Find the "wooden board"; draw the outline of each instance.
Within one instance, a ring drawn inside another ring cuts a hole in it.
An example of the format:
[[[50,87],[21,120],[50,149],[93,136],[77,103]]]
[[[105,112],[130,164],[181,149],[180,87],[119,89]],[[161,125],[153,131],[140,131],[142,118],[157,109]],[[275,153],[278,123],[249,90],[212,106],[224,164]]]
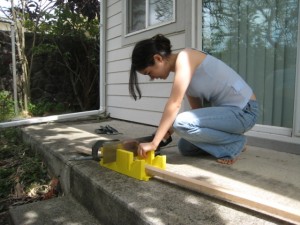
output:
[[[273,202],[266,202],[261,199],[234,191],[198,180],[187,177],[167,171],[163,170],[157,168],[152,166],[146,165],[146,173],[149,175],[177,185],[203,194],[235,204],[243,207],[248,208],[261,213],[295,224],[300,224],[300,209],[296,210],[282,205],[279,205]]]
[[[90,155],[91,157],[92,153],[92,149],[89,148],[84,146],[75,146],[74,148],[76,152],[88,155]],[[101,151],[98,151],[98,155],[101,156]]]

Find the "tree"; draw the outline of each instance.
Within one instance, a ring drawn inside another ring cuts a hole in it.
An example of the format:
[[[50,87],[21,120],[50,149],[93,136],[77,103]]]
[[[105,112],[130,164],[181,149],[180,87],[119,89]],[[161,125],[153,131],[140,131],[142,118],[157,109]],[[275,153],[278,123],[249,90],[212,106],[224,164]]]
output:
[[[73,68],[68,60],[70,56],[68,52],[63,52],[63,49],[58,47],[58,43],[47,44],[43,44],[43,40],[46,35],[52,35],[53,37],[63,35],[81,37],[82,41],[92,38],[97,38],[98,32],[99,13],[100,5],[98,0],[17,0],[17,2],[10,0],[12,6],[9,13],[6,12],[7,17],[14,20],[18,24],[17,29],[16,41],[17,45],[18,55],[22,70],[22,85],[21,90],[23,90],[22,95],[23,102],[22,108],[26,113],[31,100],[31,80],[32,70],[36,56],[44,51],[53,52],[53,49],[60,53],[64,60],[62,62],[72,75],[70,78],[71,79],[75,95],[78,96],[76,88],[79,82],[84,83],[81,79],[78,79],[78,73],[79,69]],[[26,48],[25,43],[25,31],[32,33],[32,39],[31,46]],[[84,109],[83,103],[79,103],[82,109]],[[37,37],[40,40],[37,47]]]
[[[51,0],[47,1],[37,0],[10,0],[11,5],[10,9],[5,9],[1,8],[1,12],[9,19],[15,22],[16,26],[16,41],[18,60],[21,67],[21,87],[22,93],[19,99],[22,99],[21,104],[22,111],[26,113],[28,112],[28,106],[30,102],[30,79],[32,64],[33,61],[31,60],[33,56],[32,52],[26,55],[25,48],[25,31],[26,29],[32,32],[36,38],[37,33],[40,32],[40,27],[43,22],[47,21],[47,14],[53,9],[54,5]],[[32,50],[35,46],[35,38],[31,45]],[[31,62],[31,64],[28,63]]]
[[[98,19],[99,14],[93,13],[84,15],[77,13],[85,10],[85,5],[76,8],[72,2],[57,4],[53,13],[56,19],[51,21],[51,26],[47,26],[47,37],[49,42],[41,45],[34,51],[38,52],[43,48],[42,52],[49,50],[48,54],[58,55],[58,58],[63,60],[57,60],[56,63],[61,66],[68,76],[73,90],[73,94],[81,111],[88,109],[91,107],[93,101],[99,97],[97,96],[91,95],[92,92],[98,84],[99,58],[98,46],[99,40],[99,23]],[[74,46],[78,46],[75,49]]]

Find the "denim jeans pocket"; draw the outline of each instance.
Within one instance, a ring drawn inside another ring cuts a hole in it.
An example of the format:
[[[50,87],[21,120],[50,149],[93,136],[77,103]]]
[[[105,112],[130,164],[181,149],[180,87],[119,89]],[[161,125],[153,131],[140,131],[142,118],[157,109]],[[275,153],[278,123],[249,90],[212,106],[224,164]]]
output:
[[[247,131],[251,129],[255,124],[257,121],[259,113],[258,102],[255,100],[250,100],[247,104],[243,109],[244,115],[243,114],[245,125],[245,131]]]

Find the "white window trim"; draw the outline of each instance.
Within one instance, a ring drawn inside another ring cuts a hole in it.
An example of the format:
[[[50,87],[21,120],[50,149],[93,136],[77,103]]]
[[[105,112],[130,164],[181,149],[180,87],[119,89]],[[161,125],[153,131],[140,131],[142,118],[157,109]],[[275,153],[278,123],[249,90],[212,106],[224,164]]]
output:
[[[293,136],[295,136],[300,137],[300,61],[300,37],[300,7],[299,5],[298,18],[298,33],[297,46],[296,69],[296,74],[295,87],[294,114],[293,132]]]
[[[190,27],[190,21],[187,15],[190,15],[188,10],[190,6],[191,2],[189,1],[179,1],[173,0],[175,1],[174,8],[175,6],[174,14],[175,18],[173,22],[168,21],[165,23],[153,26],[149,29],[145,29],[127,34],[127,1],[122,1],[124,11],[122,12],[123,16],[122,33],[122,47],[133,45],[137,42],[143,39],[151,37],[159,33],[166,35],[171,35],[176,33],[176,34],[185,32],[188,27]]]
[[[125,11],[125,27],[124,31],[125,31],[124,37],[129,37],[143,32],[157,28],[163,26],[177,22],[176,21],[176,0],[173,0],[173,19],[169,21],[164,22],[153,25],[148,25],[148,22],[149,0],[146,0],[146,11],[145,9],[146,15],[145,23],[145,28],[140,30],[128,33],[127,34],[128,21],[127,17],[128,13],[128,0],[126,0]]]

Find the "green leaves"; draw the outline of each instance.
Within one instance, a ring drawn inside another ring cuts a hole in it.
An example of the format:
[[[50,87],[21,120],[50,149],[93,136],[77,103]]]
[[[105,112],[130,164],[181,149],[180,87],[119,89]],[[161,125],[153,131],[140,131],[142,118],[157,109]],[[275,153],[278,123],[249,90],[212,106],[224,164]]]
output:
[[[12,118],[14,115],[14,101],[13,101],[11,96],[8,91],[0,91],[0,121],[6,121],[8,119]]]

